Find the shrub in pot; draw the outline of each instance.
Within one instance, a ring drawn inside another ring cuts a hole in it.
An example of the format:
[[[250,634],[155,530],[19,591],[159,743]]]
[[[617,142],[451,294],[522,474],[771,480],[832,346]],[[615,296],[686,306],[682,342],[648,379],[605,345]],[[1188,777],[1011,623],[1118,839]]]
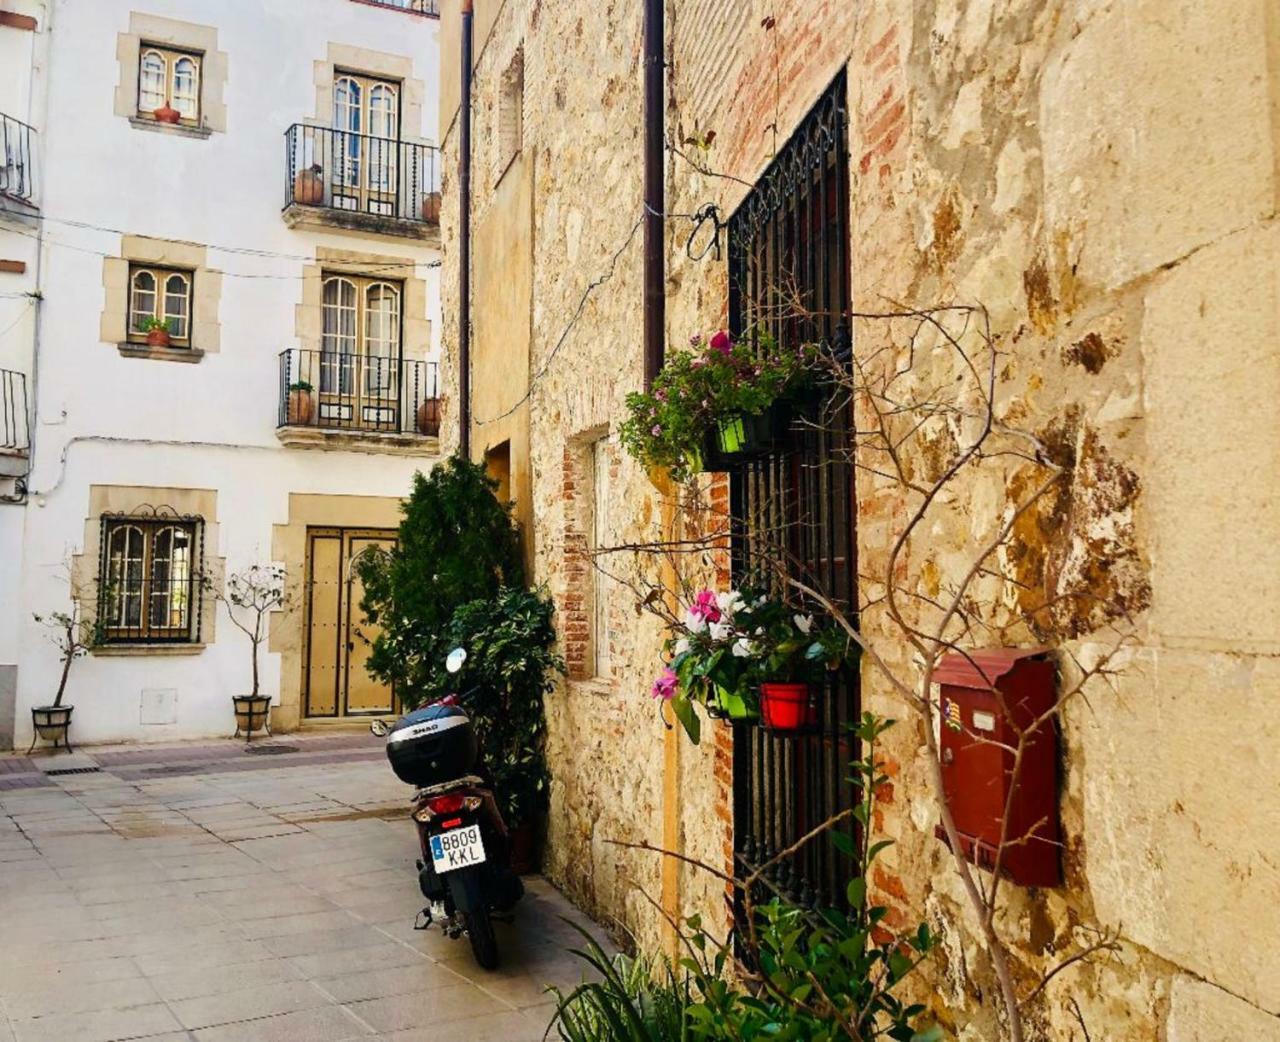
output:
[[[52,741],[56,749],[61,744],[70,750],[69,727],[74,705],[62,705],[73,661],[87,654],[102,642],[102,629],[96,622],[83,619],[78,599],[73,595],[70,610],[33,615],[34,620],[47,629],[50,640],[58,650],[61,668],[59,684],[53,702],[49,705],[33,707],[31,711],[34,734],[29,752],[34,750],[37,740],[42,739]]]
[[[314,412],[313,386],[308,381],[296,381],[288,385],[288,392],[286,414],[287,425],[310,425]]]
[[[146,334],[146,341],[149,346],[163,348],[170,346],[172,331],[172,320],[164,320],[154,317],[149,317],[142,320],[139,325],[140,331]]]
[[[295,175],[293,189],[293,197],[295,202],[304,205],[319,205],[323,202],[324,192],[323,169],[319,164],[314,164],[301,170]]]
[[[235,738],[244,732],[248,742],[255,731],[261,729],[270,735],[270,710],[271,696],[260,693],[259,650],[267,635],[266,616],[271,612],[286,608],[285,570],[279,566],[253,564],[242,570],[228,575],[221,585],[208,573],[200,577],[201,587],[223,605],[231,622],[248,637],[250,645],[252,686],[249,694],[232,695],[236,725]]]

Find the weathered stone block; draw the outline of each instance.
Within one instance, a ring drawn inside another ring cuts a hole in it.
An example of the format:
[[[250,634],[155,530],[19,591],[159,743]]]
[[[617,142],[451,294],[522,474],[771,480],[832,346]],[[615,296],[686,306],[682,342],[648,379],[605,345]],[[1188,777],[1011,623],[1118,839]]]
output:
[[[1242,233],[1195,255],[1164,276],[1146,296],[1142,343],[1149,465],[1147,472],[1146,511],[1153,544],[1153,628],[1163,641],[1275,653],[1280,644],[1280,418],[1280,227]]]
[[[1187,976],[1179,976],[1174,980],[1167,1026],[1167,1042],[1280,1042],[1280,1018],[1265,1012],[1214,986]]]
[[[1079,256],[1079,275],[1087,282],[1111,289],[1273,212],[1276,202],[1274,125],[1268,93],[1268,0],[1227,0],[1212,5],[1194,0],[1131,0],[1096,18],[1046,66],[1040,100],[1046,213],[1052,234],[1070,233]]]
[[[1089,879],[1099,921],[1124,928],[1126,938],[1260,1005],[1280,1009],[1280,949],[1264,940],[1280,936],[1280,835],[1274,801],[1253,797],[1275,792],[1280,784],[1280,722],[1274,708],[1280,701],[1280,660],[1164,649],[1146,653],[1125,670],[1118,695],[1100,690],[1090,699],[1092,711],[1079,713],[1084,757],[1084,841]]]

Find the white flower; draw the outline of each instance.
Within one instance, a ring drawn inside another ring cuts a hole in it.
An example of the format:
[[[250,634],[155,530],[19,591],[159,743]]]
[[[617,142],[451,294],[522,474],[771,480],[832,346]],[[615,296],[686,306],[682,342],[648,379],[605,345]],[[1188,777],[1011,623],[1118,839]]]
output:
[[[744,658],[751,657],[755,652],[754,644],[745,637],[740,637],[732,646],[732,656]]]
[[[742,596],[738,591],[731,590],[717,595],[717,604],[722,614],[730,616],[734,615],[738,610],[745,606]]]
[[[808,636],[813,626],[813,619],[812,615],[804,615],[796,614],[793,619],[795,625],[802,635]]]
[[[757,598],[754,607],[760,607],[766,604],[768,600],[767,595],[762,595]]]
[[[732,634],[732,628],[729,623],[722,621],[709,624],[709,634],[712,640],[717,641],[724,641]]]
[[[700,634],[706,630],[707,624],[705,620],[702,616],[695,614],[691,611],[686,611],[684,618],[684,624],[686,629],[693,634]]]
[[[691,646],[690,641],[686,638],[679,638],[674,645],[674,652],[676,656],[684,654],[689,651]]]

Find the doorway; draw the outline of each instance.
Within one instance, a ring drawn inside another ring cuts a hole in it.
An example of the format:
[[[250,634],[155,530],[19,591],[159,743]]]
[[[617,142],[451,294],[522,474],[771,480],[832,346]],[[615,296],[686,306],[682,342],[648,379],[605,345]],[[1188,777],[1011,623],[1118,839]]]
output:
[[[396,530],[316,527],[308,529],[303,699],[304,715],[309,718],[336,718],[393,712],[394,691],[368,673],[366,664],[380,628],[369,622],[359,606],[364,590],[353,566],[363,554],[395,546]]]

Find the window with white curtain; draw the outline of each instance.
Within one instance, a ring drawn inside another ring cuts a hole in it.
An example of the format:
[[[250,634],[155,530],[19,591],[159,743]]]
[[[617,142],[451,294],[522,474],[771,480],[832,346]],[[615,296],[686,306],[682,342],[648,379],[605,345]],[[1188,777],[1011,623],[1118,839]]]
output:
[[[401,84],[349,71],[339,71],[335,76],[333,100],[333,127],[335,131],[335,205],[341,208],[376,213],[390,212],[388,198],[397,191]]]
[[[322,324],[320,389],[322,393],[349,395],[359,394],[366,399],[396,399],[400,361],[401,285],[386,280],[349,274],[329,274],[324,277],[322,292]]]
[[[133,342],[144,342],[148,335],[146,327],[148,320],[158,320],[164,323],[169,333],[171,346],[189,346],[193,287],[193,272],[148,265],[131,264],[129,276],[128,327],[128,339]]]
[[[140,118],[155,119],[155,110],[162,108],[167,104],[178,111],[180,124],[195,126],[200,125],[200,80],[202,56],[198,53],[177,50],[167,47],[143,44],[139,61],[138,100],[137,113]]]

